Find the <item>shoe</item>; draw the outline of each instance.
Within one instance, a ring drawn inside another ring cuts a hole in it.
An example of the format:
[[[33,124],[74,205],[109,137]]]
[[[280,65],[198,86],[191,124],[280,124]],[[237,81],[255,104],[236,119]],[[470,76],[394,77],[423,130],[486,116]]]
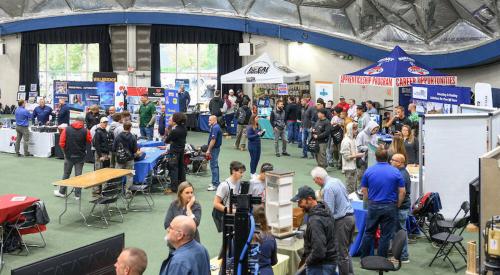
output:
[[[289,156],[291,155],[286,152],[283,152],[282,155],[285,156]]]
[[[276,153],[276,157],[280,157],[281,155],[278,153]]]
[[[64,198],[67,196],[64,194],[62,194],[58,191],[60,190],[54,190],[54,196],[62,198]]]
[[[207,189],[207,191],[216,191],[217,189],[217,187],[211,184]]]
[[[27,153],[29,154],[25,154],[25,157],[33,157],[33,154]]]
[[[303,155],[301,158],[307,159],[309,157],[307,155]]]
[[[406,264],[410,263],[410,260],[408,259],[401,259],[401,263]]]
[[[17,158],[18,157],[22,157],[23,156],[19,153],[16,153]]]
[[[246,151],[246,149],[244,148],[240,148],[240,151]]]
[[[124,195],[125,199],[131,199],[132,197],[132,192],[130,191],[126,191],[125,196]]]
[[[73,197],[76,199],[74,200],[78,200],[76,201],[80,200],[80,197],[78,196]]]

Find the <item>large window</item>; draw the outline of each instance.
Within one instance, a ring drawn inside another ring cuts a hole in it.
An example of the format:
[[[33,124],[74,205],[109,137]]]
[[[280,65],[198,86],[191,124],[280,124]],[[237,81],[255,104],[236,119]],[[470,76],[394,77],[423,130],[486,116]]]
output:
[[[39,71],[40,91],[41,95],[46,95],[48,91],[53,91],[53,80],[89,81],[92,80],[92,73],[99,71],[99,44],[39,44]]]
[[[217,44],[160,44],[161,83],[163,87],[175,88],[175,79],[189,79],[189,92],[191,96],[191,104],[195,104],[199,102],[205,102],[211,99],[217,86],[217,56],[218,48]]]

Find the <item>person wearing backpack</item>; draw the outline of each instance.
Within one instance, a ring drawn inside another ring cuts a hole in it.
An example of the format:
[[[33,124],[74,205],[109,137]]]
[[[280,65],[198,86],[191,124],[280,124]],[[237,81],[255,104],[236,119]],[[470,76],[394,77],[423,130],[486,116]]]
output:
[[[116,168],[123,169],[127,169],[134,170],[134,156],[138,150],[137,141],[136,137],[130,132],[132,126],[131,122],[127,121],[123,125],[123,131],[115,138],[112,149],[115,153],[116,163]],[[126,197],[130,197],[131,193],[128,189],[132,185],[133,181],[133,176],[127,176],[126,184],[125,188],[126,192]]]
[[[246,141],[247,137],[246,132],[246,127],[247,127],[249,123],[250,117],[252,113],[249,107],[248,108],[249,101],[245,99],[244,99],[241,107],[238,109],[237,114],[237,123],[238,121],[236,140],[235,144],[235,148],[244,151],[246,146]]]
[[[64,167],[63,180],[67,179],[69,178],[74,167],[76,177],[82,174],[86,152],[87,143],[91,144],[92,140],[90,131],[84,128],[84,118],[79,115],[72,124],[64,129],[63,130],[60,136],[59,144],[64,153]],[[66,193],[67,187],[61,185],[58,190],[54,190],[54,195],[58,197],[66,197]],[[75,199],[79,200],[81,196],[81,188],[75,188]]]
[[[115,167],[116,161],[115,155],[112,149],[115,137],[115,131],[118,127],[122,128],[122,124],[120,122],[122,118],[122,113],[114,113],[112,116],[112,120],[107,123],[110,124],[107,132],[108,136],[107,138],[110,145],[110,153],[109,157],[110,161],[110,167],[113,168]]]

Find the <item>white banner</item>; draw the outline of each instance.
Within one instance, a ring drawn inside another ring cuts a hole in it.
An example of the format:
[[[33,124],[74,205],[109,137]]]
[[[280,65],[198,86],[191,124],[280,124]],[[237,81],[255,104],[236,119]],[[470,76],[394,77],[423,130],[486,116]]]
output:
[[[55,133],[30,132],[30,139],[28,149],[30,153],[37,157],[45,157],[47,158],[51,156],[52,147],[54,147],[55,143]],[[15,129],[5,128],[0,128],[0,152],[15,153],[15,145],[17,134]],[[23,143],[24,141],[22,139],[20,146],[20,153],[24,155]]]
[[[316,100],[320,98],[321,98],[326,102],[330,100],[334,101],[333,88],[333,82],[328,82],[316,81],[315,84],[315,96]]]
[[[487,107],[491,108],[493,107],[492,96],[492,88],[490,84],[486,83],[476,83],[474,88],[475,100],[474,105],[482,107]]]

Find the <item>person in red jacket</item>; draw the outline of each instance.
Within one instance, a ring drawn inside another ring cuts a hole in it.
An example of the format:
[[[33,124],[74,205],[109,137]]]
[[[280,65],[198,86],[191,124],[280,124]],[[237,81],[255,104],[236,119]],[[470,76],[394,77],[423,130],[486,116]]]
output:
[[[90,131],[84,128],[84,117],[77,117],[75,121],[69,126],[63,130],[60,137],[59,144],[64,153],[64,167],[63,180],[67,179],[69,178],[74,167],[76,177],[82,174],[86,153],[87,143],[91,144],[92,140]],[[58,190],[54,190],[54,195],[58,197],[66,197],[66,186],[60,186]],[[81,188],[75,188],[75,199],[79,200],[81,195]]]
[[[344,96],[340,96],[340,102],[335,106],[338,107],[342,108],[343,111],[347,112],[350,107],[350,105],[345,101],[345,97]]]

